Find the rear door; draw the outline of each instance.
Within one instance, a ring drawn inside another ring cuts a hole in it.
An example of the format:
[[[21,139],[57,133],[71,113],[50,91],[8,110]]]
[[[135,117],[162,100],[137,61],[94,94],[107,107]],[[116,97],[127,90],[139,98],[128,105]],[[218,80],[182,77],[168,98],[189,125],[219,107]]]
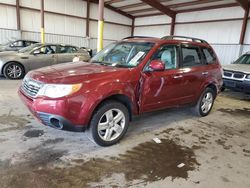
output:
[[[148,63],[153,60],[162,60],[165,64],[165,71],[153,71],[149,69],[147,65],[141,75],[140,84],[141,82],[140,100],[141,112],[145,112],[168,107],[178,105],[184,102],[186,97],[186,93],[185,89],[187,84],[183,81],[182,70],[179,66],[179,45],[171,45],[167,44],[160,47],[158,51],[152,56]]]
[[[57,63],[61,63],[72,62],[74,57],[77,55],[77,48],[73,46],[65,46],[59,45],[58,48],[58,54]]]
[[[207,77],[210,75],[210,72],[207,65],[204,61],[204,60],[200,47],[186,44],[182,44],[181,47],[181,56],[180,67],[183,73],[182,75],[183,77],[183,81],[185,84],[184,89],[187,96],[186,97],[186,101],[184,102],[188,103],[195,102],[197,99],[197,95],[199,95]]]

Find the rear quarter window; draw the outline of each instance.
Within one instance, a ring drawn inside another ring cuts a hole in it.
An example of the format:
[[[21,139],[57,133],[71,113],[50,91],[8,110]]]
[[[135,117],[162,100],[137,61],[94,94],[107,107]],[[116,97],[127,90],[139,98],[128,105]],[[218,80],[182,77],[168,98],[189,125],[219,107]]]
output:
[[[217,62],[216,61],[216,57],[212,49],[210,48],[202,48],[202,52],[204,57],[205,63],[210,64]]]

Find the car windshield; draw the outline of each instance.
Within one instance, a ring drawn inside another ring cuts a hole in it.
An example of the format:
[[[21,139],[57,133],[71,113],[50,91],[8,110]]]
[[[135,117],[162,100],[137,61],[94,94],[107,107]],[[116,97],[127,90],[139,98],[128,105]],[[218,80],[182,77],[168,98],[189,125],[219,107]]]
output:
[[[21,49],[17,52],[23,53],[30,52],[40,47],[42,45],[38,43],[34,43],[36,44],[33,44],[27,47]]]
[[[154,44],[155,43],[143,42],[118,42],[120,43],[115,43],[111,44],[101,51],[94,56],[91,60],[92,63],[98,63],[103,65],[121,67],[133,67],[137,66],[150,50]]]
[[[248,55],[243,55],[234,62],[234,64],[246,64],[250,65],[250,54],[246,54]]]

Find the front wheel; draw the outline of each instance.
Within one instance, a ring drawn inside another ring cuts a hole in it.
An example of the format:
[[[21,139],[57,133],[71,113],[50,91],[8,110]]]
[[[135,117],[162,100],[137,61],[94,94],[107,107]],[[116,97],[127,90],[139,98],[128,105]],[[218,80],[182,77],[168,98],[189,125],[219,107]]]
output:
[[[91,120],[89,129],[87,130],[87,134],[89,138],[99,145],[102,146],[109,146],[115,144],[123,137],[127,130],[129,122],[129,116],[128,109],[122,104],[118,102],[114,101],[107,101],[98,108],[98,109],[94,114]]]
[[[215,95],[216,95],[213,89],[209,88],[206,88],[205,90],[200,97],[195,107],[194,108],[195,113],[199,116],[207,116],[210,112],[212,108],[214,103]]]
[[[25,71],[21,64],[14,62],[10,62],[12,63],[8,63],[4,68],[3,71],[4,75],[6,78],[14,80],[23,78],[25,74]]]

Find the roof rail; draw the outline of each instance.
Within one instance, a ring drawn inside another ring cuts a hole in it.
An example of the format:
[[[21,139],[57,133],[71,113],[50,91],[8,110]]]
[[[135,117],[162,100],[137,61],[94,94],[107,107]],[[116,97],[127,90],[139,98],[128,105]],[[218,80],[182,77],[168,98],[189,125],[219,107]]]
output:
[[[156,37],[143,36],[128,36],[130,37],[126,37],[122,39],[122,40],[134,38],[154,38]]]
[[[208,44],[208,42],[202,39],[190,37],[182,36],[169,35],[171,36],[165,36],[160,39],[169,40],[174,40],[172,39],[177,38],[191,40],[194,42],[197,42],[204,43]]]

